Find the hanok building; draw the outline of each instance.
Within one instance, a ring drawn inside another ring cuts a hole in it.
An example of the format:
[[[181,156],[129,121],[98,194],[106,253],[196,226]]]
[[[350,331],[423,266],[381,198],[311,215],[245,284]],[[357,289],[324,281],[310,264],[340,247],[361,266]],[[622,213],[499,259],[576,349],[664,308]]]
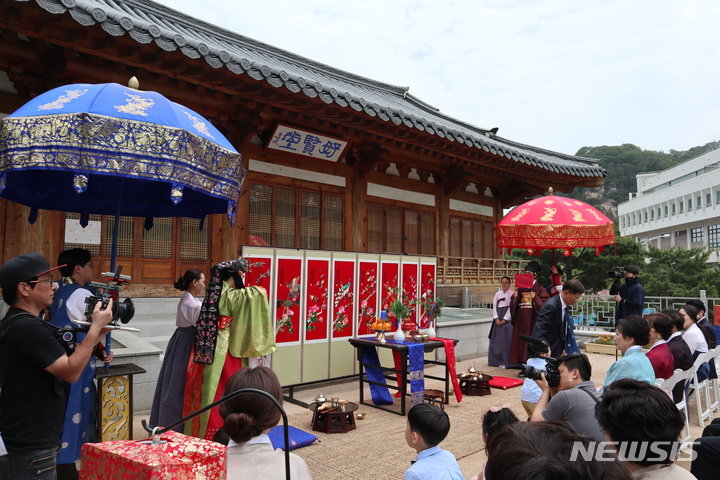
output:
[[[493,274],[492,267],[498,256],[493,230],[504,209],[553,187],[558,192],[602,185],[606,174],[593,160],[556,153],[502,138],[497,133],[450,118],[402,88],[360,77],[233,33],[146,0],[87,1],[56,0],[6,1],[0,3],[0,113],[7,115],[32,98],[52,88],[72,83],[126,83],[134,75],[140,80],[140,90],[153,90],[206,116],[242,154],[247,174],[234,227],[223,215],[212,215],[201,232],[196,219],[156,218],[152,230],[144,231],[142,218],[122,218],[118,261],[133,278],[135,296],[166,296],[169,284],[190,266],[208,267],[222,260],[237,257],[243,245],[339,252],[366,252],[437,256],[437,285],[472,285]],[[38,251],[53,260],[62,249],[74,245],[61,235],[73,213],[43,210],[34,224],[27,223],[29,208],[3,200],[0,207],[1,261],[26,251]],[[103,224],[100,245],[87,245],[97,258],[101,272],[108,269],[112,220],[96,217]]]
[[[0,113],[9,114],[49,89],[75,83],[120,83],[137,76],[141,90],[152,90],[203,115],[219,129],[242,155],[247,174],[233,226],[225,215],[211,215],[199,230],[200,219],[155,218],[153,228],[145,231],[143,218],[121,218],[117,262],[134,282],[124,294],[139,297],[175,297],[170,284],[191,266],[208,271],[213,264],[242,255],[264,266],[253,270],[250,282],[268,288],[278,348],[271,361],[284,386],[356,374],[350,338],[373,334],[370,323],[387,298],[387,292],[413,289],[412,298],[433,299],[436,292],[451,305],[460,303],[460,289],[488,282],[494,292],[500,277],[513,269],[495,249],[494,228],[504,210],[553,187],[558,192],[602,185],[606,172],[593,161],[517,143],[450,117],[412,95],[409,90],[360,77],[224,30],[147,0],[33,0],[0,2]],[[51,261],[65,248],[81,246],[92,250],[98,272],[109,271],[114,217],[90,217],[101,225],[91,242],[73,242],[78,215],[69,212],[41,210],[33,224],[28,223],[29,208],[3,199],[0,203],[0,262],[20,253],[39,251]],[[152,398],[154,377],[137,390]]]

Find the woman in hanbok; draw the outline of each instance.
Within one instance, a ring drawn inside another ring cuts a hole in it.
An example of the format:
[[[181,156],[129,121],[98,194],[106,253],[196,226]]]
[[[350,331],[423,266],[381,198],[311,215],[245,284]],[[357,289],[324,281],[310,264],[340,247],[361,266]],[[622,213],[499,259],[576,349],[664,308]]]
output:
[[[202,303],[197,297],[204,294],[205,288],[205,276],[199,269],[191,268],[174,284],[175,288],[184,292],[177,308],[176,329],[168,343],[159,376],[153,401],[150,419],[150,425],[167,427],[181,419],[183,411],[183,397],[187,368],[196,336],[196,324],[200,311]],[[179,432],[184,431],[181,425],[174,429]]]
[[[281,412],[272,400],[263,395],[254,393],[245,393],[236,396],[219,405],[218,409],[224,422],[223,429],[230,439],[227,450],[227,480],[280,480],[286,478],[284,453],[281,449],[275,450],[267,433],[281,421]],[[268,367],[261,366],[254,368],[245,368],[237,372],[230,378],[224,391],[224,395],[246,388],[261,390],[270,394],[282,405],[283,401],[282,388],[276,374]],[[291,478],[297,480],[311,480],[311,474],[305,460],[290,452],[290,468]]]
[[[262,358],[276,351],[275,335],[266,290],[258,285],[245,287],[242,274],[248,270],[248,265],[244,258],[221,263],[213,267],[207,294],[201,309],[193,356],[188,366],[186,381],[185,400],[183,413],[187,415],[219,399],[230,377],[241,368],[262,364]],[[211,440],[223,423],[216,408],[197,417],[185,425],[184,433]]]
[[[509,277],[506,276],[501,279],[501,289],[495,293],[493,301],[493,323],[490,330],[489,337],[488,366],[499,366],[503,368],[509,363],[509,359],[513,327],[511,323],[510,303],[512,299],[513,291],[510,287],[511,282]]]

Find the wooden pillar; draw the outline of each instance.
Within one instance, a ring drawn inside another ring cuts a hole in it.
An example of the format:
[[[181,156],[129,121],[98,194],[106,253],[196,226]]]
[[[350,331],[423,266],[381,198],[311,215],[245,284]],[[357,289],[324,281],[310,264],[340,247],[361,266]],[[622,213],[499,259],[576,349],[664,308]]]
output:
[[[438,233],[437,237],[438,241],[438,250],[437,254],[440,256],[449,256],[449,231],[450,229],[449,196],[441,192],[437,195],[438,213]]]
[[[358,173],[356,168],[355,175],[350,179],[352,187],[351,190],[351,204],[350,208],[346,208],[344,214],[346,218],[349,216],[351,242],[346,242],[349,246],[348,250],[359,252],[367,252],[367,205],[366,201],[367,193],[367,183]]]
[[[238,258],[240,254],[241,244],[241,237],[247,239],[247,215],[243,213],[238,209],[235,226],[231,226],[230,221],[226,214],[220,214],[212,215],[211,228],[209,232],[209,260],[212,265],[228,260]]]
[[[2,199],[4,213],[2,230],[4,233],[3,237],[2,252],[3,262],[17,255],[32,252],[37,252],[44,256],[51,266],[55,266],[56,260],[64,245],[65,213],[57,211],[39,210],[37,219],[33,225],[27,221],[31,208]]]

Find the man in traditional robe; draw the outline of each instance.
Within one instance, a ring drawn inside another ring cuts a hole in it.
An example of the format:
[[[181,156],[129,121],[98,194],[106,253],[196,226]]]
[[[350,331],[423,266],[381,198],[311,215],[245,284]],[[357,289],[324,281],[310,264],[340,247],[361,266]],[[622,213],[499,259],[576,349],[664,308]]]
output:
[[[517,288],[512,298],[510,308],[513,327],[512,338],[510,353],[510,363],[509,368],[522,368],[527,359],[527,343],[519,339],[519,334],[530,335],[535,325],[538,312],[542,306],[549,297],[549,294],[545,287],[537,281],[537,276],[540,270],[540,264],[536,261],[531,261],[525,268],[525,274],[533,274],[533,282],[531,288]],[[525,374],[521,371],[519,377]]]

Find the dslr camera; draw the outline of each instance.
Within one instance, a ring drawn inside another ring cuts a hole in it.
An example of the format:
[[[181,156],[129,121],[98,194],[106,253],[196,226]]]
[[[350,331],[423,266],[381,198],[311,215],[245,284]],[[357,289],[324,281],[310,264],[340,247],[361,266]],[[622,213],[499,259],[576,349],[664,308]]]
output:
[[[129,283],[132,277],[125,275],[121,275],[122,266],[119,266],[116,273],[107,272],[101,274],[108,279],[108,283],[91,282],[89,286],[98,292],[86,298],[85,315],[87,322],[92,322],[92,315],[96,305],[101,304],[101,310],[106,309],[111,298],[115,297],[112,307],[113,314],[111,324],[116,325],[118,321],[124,324],[128,323],[134,316],[134,305],[130,297],[121,302],[119,300],[119,292],[124,284]],[[111,292],[118,292],[114,294]]]
[[[551,357],[542,357],[546,362],[545,377],[550,387],[559,387],[560,376],[558,368],[559,364],[558,359]],[[548,343],[543,339],[520,334],[519,338],[528,343],[528,350],[532,353],[546,353],[549,349]],[[540,380],[543,371],[530,366],[525,366],[525,377],[534,380]]]

